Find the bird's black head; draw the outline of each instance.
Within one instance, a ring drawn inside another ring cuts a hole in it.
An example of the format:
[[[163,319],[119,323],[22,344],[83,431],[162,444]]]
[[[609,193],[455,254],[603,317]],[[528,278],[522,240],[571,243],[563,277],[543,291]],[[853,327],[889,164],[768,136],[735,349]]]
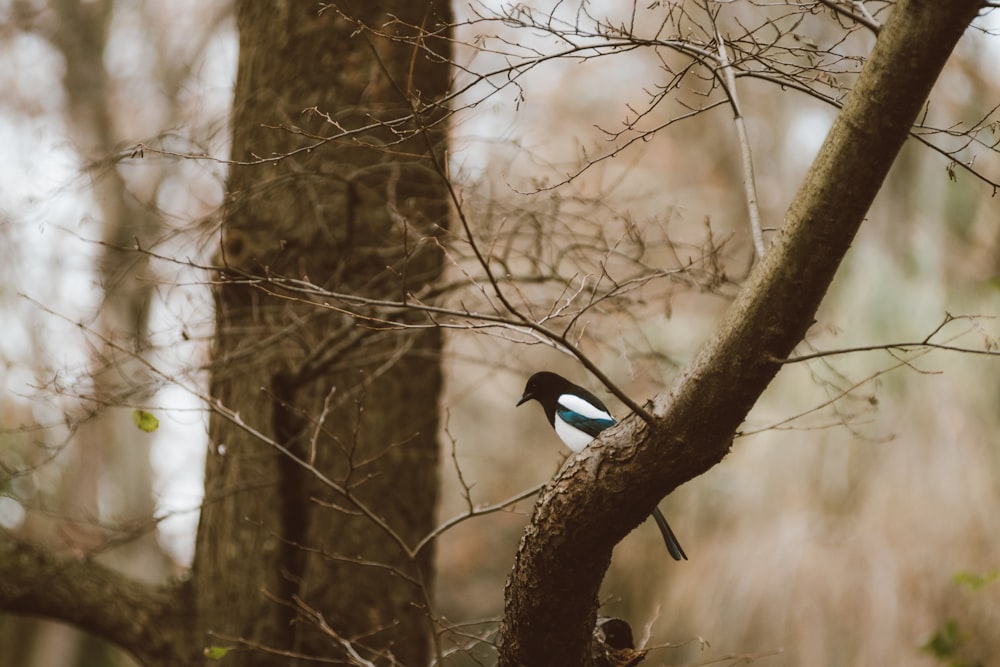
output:
[[[563,377],[551,372],[544,371],[533,374],[528,380],[523,393],[516,405],[518,406],[530,400],[537,400],[544,406],[554,401],[556,397],[574,385]]]

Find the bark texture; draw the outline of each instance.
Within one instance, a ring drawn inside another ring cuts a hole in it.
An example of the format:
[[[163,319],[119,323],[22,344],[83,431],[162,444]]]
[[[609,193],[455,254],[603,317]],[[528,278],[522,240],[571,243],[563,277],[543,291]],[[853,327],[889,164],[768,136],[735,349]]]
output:
[[[446,190],[427,157],[428,145],[442,151],[443,129],[407,136],[418,124],[394,122],[448,91],[448,46],[430,41],[442,56],[435,61],[410,44],[377,39],[342,14],[382,30],[415,33],[392,19],[434,30],[450,21],[447,2],[352,4],[317,13],[314,3],[237,2],[240,54],[233,123],[233,160],[283,156],[347,127],[370,126],[370,130],[270,163],[232,167],[220,259],[228,268],[217,291],[217,329],[212,397],[237,416],[212,418],[205,495],[194,570],[202,645],[245,645],[236,665],[270,664],[272,650],[330,658],[352,649],[367,658],[391,654],[403,664],[427,664],[432,632],[425,604],[431,584],[431,548],[414,558],[405,550],[433,527],[438,489],[437,403],[440,387],[440,333],[433,329],[385,329],[302,300],[265,281],[246,280],[249,276],[301,278],[335,291],[395,300],[425,288],[442,270],[441,256],[427,239],[447,224]],[[432,109],[420,121],[429,124],[441,116]]]
[[[545,489],[538,502],[506,586],[506,609],[500,635],[500,666],[591,665],[588,647],[596,616],[598,591],[615,544],[649,515],[655,503],[679,485],[705,472],[725,457],[736,429],[809,327],[820,302],[946,60],[982,4],[974,0],[940,3],[930,0],[904,0],[898,3],[878,38],[872,54],[787,213],[782,229],[713,337],[667,395],[658,396],[647,408],[653,417],[649,425],[634,415],[601,436],[606,446],[591,446]]]

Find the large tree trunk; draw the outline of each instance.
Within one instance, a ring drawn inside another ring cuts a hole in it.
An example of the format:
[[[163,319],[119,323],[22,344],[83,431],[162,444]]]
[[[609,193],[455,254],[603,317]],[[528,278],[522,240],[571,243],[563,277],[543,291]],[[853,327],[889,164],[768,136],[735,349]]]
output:
[[[193,573],[203,644],[231,645],[236,639],[247,646],[331,657],[352,649],[367,657],[391,652],[403,665],[427,664],[433,631],[424,603],[431,585],[431,550],[410,557],[406,550],[433,527],[438,485],[437,404],[440,387],[440,333],[433,328],[385,329],[282,292],[274,282],[246,281],[247,276],[289,277],[368,297],[398,299],[421,290],[440,275],[443,260],[427,237],[447,225],[446,187],[428,158],[428,146],[442,150],[443,129],[399,135],[442,117],[434,110],[391,131],[372,121],[398,119],[446,92],[449,84],[448,46],[443,39],[426,43],[443,57],[436,61],[402,41],[379,40],[343,15],[391,32],[413,33],[416,29],[386,26],[393,16],[410,25],[434,30],[450,19],[448,2],[413,3],[398,1],[317,12],[315,3],[237,2],[240,50],[233,119],[233,159],[251,161],[288,154],[342,129],[372,124],[371,131],[263,164],[232,166],[220,259],[228,267],[215,293],[218,309],[212,396],[219,402],[211,423],[211,447],[206,466],[206,490]],[[228,656],[248,665],[274,661],[263,649]]]

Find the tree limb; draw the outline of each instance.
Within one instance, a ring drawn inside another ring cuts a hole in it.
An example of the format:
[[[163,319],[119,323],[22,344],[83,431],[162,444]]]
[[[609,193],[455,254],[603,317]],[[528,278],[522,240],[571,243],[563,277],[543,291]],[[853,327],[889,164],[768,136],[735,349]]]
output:
[[[759,209],[754,165],[751,146],[745,120],[739,100],[736,87],[736,77],[728,53],[729,48],[718,27],[715,17],[706,6],[706,10],[712,18],[719,59],[719,64],[725,83],[724,87],[734,114],[734,124],[736,129],[744,178],[744,188],[748,214],[755,253],[758,260],[764,256],[766,250]]]
[[[521,544],[505,592],[505,615],[499,638],[501,667],[563,664],[588,665],[587,645],[596,620],[598,591],[615,545],[646,517],[665,494],[720,462],[729,449],[734,432],[780,368],[780,363],[803,337],[837,269],[949,55],[982,4],[982,0],[956,0],[947,4],[928,0],[899,1],[879,35],[869,59],[791,205],[768,254],[756,267],[714,335],[667,395],[658,395],[653,402],[654,423],[647,424],[631,416],[579,455],[543,490]]]
[[[117,645],[129,652],[143,664],[168,665],[190,664],[193,655],[177,653],[187,648],[192,648],[185,620],[191,614],[181,613],[185,598],[183,586],[156,587],[132,580],[92,559],[57,557],[49,550],[4,536],[0,541],[0,571],[6,574],[0,578],[0,609],[10,613],[35,616],[68,623]]]

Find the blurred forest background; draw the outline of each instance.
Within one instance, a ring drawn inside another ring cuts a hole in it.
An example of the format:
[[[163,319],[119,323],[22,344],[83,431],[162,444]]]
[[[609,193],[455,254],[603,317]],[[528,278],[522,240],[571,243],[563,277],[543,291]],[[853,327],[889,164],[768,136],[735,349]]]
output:
[[[104,558],[137,577],[157,582],[181,574],[190,562],[201,494],[208,409],[180,386],[206,387],[205,361],[214,323],[207,265],[216,251],[229,141],[229,107],[236,62],[236,31],[229,2],[0,1],[2,68],[0,192],[0,362],[0,525],[10,533]],[[646,664],[696,664],[744,660],[766,665],[987,664],[1000,653],[996,622],[1000,601],[1000,362],[994,356],[915,347],[858,351],[789,364],[753,410],[725,463],[674,492],[662,505],[691,561],[667,559],[654,526],[646,523],[619,545],[603,590],[605,613],[629,619],[654,651]],[[563,298],[593,288],[609,265],[664,271],[629,287],[627,299],[588,310],[582,348],[639,403],[668,385],[709,334],[754,261],[732,110],[724,104],[693,114],[709,100],[690,81],[670,89],[663,52],[636,48],[607,57],[554,59],[530,68],[489,96],[474,86],[455,102],[450,169],[476,233],[515,272],[561,275]],[[993,351],[1000,328],[1000,207],[991,184],[914,139],[905,148],[799,353],[923,341]],[[546,367],[598,392],[620,417],[626,411],[567,355],[509,329],[450,330],[447,340],[442,521],[466,510],[466,487],[473,503],[495,503],[548,480],[565,456],[539,409],[513,407],[528,374]],[[765,238],[775,229],[837,110],[819,99],[744,77],[738,86],[751,142]],[[1000,12],[992,11],[968,32],[938,83],[922,123],[951,127],[954,135],[925,135],[996,182],[1000,176],[997,150],[965,142],[971,128],[986,145],[1000,141]],[[504,583],[532,500],[458,525],[438,540],[437,611],[453,622],[490,625],[501,615]],[[548,51],[556,40],[542,28],[554,5],[567,26],[590,14],[626,24],[633,8],[606,1],[569,6],[539,2],[534,14],[521,2],[519,21],[482,21],[500,7],[457,4],[457,90],[477,73],[502,68],[512,52]],[[0,615],[0,643],[18,665],[129,664],[127,658],[60,625]],[[804,50],[845,55],[830,86],[847,88],[875,37],[818,3],[791,3],[812,8],[788,35]],[[735,31],[760,6],[728,2],[720,28]],[[550,285],[523,284],[524,299],[559,303]],[[148,434],[132,423],[136,408],[157,416],[160,427]],[[458,248],[450,271],[457,282],[474,269]],[[173,380],[168,382],[133,357],[139,351]],[[478,295],[470,289],[452,297],[471,308]],[[669,2],[634,11],[665,14]],[[876,21],[887,5],[868,2]]]

